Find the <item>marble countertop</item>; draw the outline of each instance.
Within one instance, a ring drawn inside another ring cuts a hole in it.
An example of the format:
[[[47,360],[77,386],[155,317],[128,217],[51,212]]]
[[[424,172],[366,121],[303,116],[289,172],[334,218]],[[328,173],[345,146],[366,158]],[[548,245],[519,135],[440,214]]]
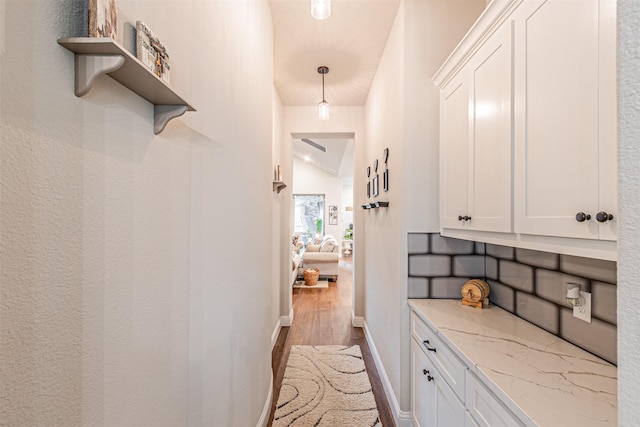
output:
[[[617,426],[617,367],[570,343],[496,306],[480,309],[461,305],[460,300],[426,299],[409,299],[409,305],[438,335],[484,384],[505,403],[507,407],[528,425],[553,426]]]

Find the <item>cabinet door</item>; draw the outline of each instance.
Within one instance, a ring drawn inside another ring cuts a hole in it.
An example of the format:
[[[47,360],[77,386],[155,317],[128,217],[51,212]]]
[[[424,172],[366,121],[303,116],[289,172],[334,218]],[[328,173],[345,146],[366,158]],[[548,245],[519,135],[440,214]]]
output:
[[[616,69],[616,0],[600,0],[599,39],[599,95],[600,99],[599,158],[599,210],[615,215],[613,220],[599,224],[599,239],[617,241],[617,122]]]
[[[469,225],[470,229],[487,231],[512,232],[512,57],[512,34],[510,22],[506,22],[478,50],[469,64],[470,92],[472,104],[470,158],[468,189],[468,213],[471,218]]]
[[[428,367],[429,361],[413,338],[411,341],[411,373],[412,377],[411,384],[411,415],[414,427],[423,427],[432,425],[429,421],[429,417],[433,414],[434,410],[433,406],[434,402],[434,390],[427,377],[431,374]]]
[[[412,376],[411,393],[411,409],[414,426],[444,427],[463,426],[465,422],[465,409],[439,372],[421,349],[416,341],[412,338],[411,343]]]
[[[469,221],[460,221],[457,217],[467,215],[468,157],[469,104],[468,80],[466,70],[462,69],[447,85],[441,93],[441,141],[440,145],[441,185],[441,222],[440,226],[444,228],[463,228]]]
[[[598,224],[594,219],[598,208],[598,32],[598,0],[569,1],[530,0],[522,3],[513,14],[515,29],[514,43],[515,121],[515,231],[519,233],[584,238],[598,238]],[[578,212],[590,214],[593,219],[583,222],[575,221]]]

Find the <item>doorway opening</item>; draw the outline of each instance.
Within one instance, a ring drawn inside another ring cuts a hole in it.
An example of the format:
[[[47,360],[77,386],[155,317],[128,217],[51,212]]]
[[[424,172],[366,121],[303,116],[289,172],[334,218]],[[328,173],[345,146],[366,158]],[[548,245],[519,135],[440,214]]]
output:
[[[291,233],[292,241],[296,241],[299,248],[301,261],[298,270],[298,278],[303,279],[305,267],[320,268],[320,279],[324,276],[339,283],[339,264],[346,262],[350,264],[348,273],[353,277],[351,263],[355,247],[354,215],[353,206],[354,195],[353,176],[355,157],[355,143],[353,134],[292,134],[292,155],[293,159],[292,180],[293,205],[291,215]],[[306,251],[307,247],[313,249],[320,244],[324,253],[319,257]],[[349,303],[353,311],[353,289]],[[316,262],[321,257],[323,265]],[[305,261],[305,251],[308,257]]]

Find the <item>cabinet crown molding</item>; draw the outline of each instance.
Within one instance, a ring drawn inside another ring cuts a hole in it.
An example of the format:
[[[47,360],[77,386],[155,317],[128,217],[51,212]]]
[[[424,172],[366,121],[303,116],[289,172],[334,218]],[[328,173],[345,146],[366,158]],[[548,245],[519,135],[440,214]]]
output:
[[[512,12],[523,0],[493,0],[482,13],[432,78],[433,83],[439,88],[442,88],[457,72],[462,67],[463,67],[476,50],[481,46],[483,41],[491,35],[498,27],[503,22],[507,19]]]

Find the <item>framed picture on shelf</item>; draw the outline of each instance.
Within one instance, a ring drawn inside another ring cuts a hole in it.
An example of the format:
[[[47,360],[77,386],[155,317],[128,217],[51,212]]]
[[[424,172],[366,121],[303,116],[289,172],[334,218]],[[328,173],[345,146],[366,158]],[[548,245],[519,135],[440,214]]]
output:
[[[88,0],[88,22],[89,26],[88,33],[89,37],[109,37],[115,40],[117,35],[117,11],[116,0]]]
[[[329,225],[337,225],[338,223],[338,207],[334,205],[330,205],[329,208]]]
[[[151,72],[155,74],[166,83],[170,85],[171,69],[168,52],[160,40],[156,36],[142,21],[138,20],[136,23],[136,56]]]
[[[380,175],[376,174],[373,179],[373,188],[372,193],[374,197],[377,197],[379,193],[378,176]]]

